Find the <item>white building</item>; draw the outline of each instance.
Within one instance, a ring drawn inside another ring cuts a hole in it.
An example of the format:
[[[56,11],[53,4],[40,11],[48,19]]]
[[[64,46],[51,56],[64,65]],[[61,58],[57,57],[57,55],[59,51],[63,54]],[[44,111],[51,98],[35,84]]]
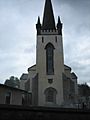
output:
[[[36,26],[37,32],[37,37],[36,56],[36,65],[32,66],[33,67],[28,68],[28,74],[26,80],[25,79],[21,79],[21,88],[23,89],[27,88],[27,90],[32,92],[32,103],[33,105],[42,106],[56,106],[58,107],[62,105],[72,104],[76,102],[77,100],[77,96],[78,92],[77,87],[77,77],[74,72],[73,74],[71,71],[71,69],[69,66],[65,65],[64,64],[63,44],[62,29],[62,24],[60,18],[61,17],[58,17],[58,21],[57,25],[56,25],[54,17],[52,5],[51,0],[46,0],[45,5],[43,19],[42,24],[41,24],[39,16]]]
[[[11,87],[6,85],[0,84],[0,104],[15,105],[31,105],[32,103],[31,98],[32,94],[29,92],[24,90],[18,89],[20,88]]]

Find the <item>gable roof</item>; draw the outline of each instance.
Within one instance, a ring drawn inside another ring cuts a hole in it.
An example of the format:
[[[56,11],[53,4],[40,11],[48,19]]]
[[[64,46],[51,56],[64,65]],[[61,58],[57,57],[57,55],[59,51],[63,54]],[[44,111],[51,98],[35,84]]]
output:
[[[6,88],[10,90],[13,90],[26,92],[28,91],[22,90],[22,89],[9,86],[2,84],[0,84],[0,88]]]
[[[32,70],[33,71],[37,70],[36,69],[36,64],[28,68],[28,72]]]
[[[28,74],[24,73],[23,73],[20,78],[20,80],[27,80],[28,76]]]
[[[78,78],[76,74],[73,72],[71,74],[72,79],[77,79]]]
[[[66,70],[70,70],[71,71],[72,70],[71,67],[70,67],[66,65],[64,65],[64,69]]]

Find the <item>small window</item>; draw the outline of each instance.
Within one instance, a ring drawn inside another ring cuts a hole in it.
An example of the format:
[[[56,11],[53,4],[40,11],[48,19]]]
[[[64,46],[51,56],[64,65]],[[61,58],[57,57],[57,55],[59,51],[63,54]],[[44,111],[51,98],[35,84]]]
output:
[[[11,96],[11,92],[8,92],[6,93],[5,104],[10,104]]]
[[[56,44],[57,42],[57,35],[55,38]]]
[[[22,97],[22,105],[25,105],[25,94],[23,92]]]
[[[42,37],[42,43],[44,43],[44,37]]]
[[[51,84],[53,83],[53,79],[48,79],[48,83]]]

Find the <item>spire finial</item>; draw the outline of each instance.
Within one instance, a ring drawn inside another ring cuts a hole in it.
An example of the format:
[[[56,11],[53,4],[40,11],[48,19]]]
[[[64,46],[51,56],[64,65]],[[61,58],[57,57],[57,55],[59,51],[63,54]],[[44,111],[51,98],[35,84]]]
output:
[[[40,17],[38,15],[38,19],[37,24],[41,24],[40,21]]]
[[[38,18],[36,26],[37,31],[37,35],[41,34],[40,33],[41,28],[40,17],[38,15]]]
[[[61,36],[62,34],[62,25],[59,15],[58,17],[58,21],[57,26],[58,32]]]
[[[61,24],[61,21],[59,15],[58,18],[58,24]]]

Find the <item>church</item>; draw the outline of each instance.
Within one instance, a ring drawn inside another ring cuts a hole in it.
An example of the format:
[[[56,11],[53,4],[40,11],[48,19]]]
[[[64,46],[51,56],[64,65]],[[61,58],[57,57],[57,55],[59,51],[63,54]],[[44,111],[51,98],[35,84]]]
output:
[[[60,18],[59,16],[57,24],[55,21],[52,3],[51,0],[45,0],[45,4],[43,18],[42,23],[39,16],[37,21],[36,28],[37,33],[36,44],[36,64],[28,68],[28,74],[22,74],[21,78],[20,79],[21,83],[20,84],[20,88],[27,91],[32,93],[32,105],[35,106],[48,106],[53,107],[70,106],[70,104],[74,104],[73,105],[77,103],[78,94],[77,75],[73,72],[72,71],[71,67],[68,66],[64,64],[63,42],[62,25]]]

